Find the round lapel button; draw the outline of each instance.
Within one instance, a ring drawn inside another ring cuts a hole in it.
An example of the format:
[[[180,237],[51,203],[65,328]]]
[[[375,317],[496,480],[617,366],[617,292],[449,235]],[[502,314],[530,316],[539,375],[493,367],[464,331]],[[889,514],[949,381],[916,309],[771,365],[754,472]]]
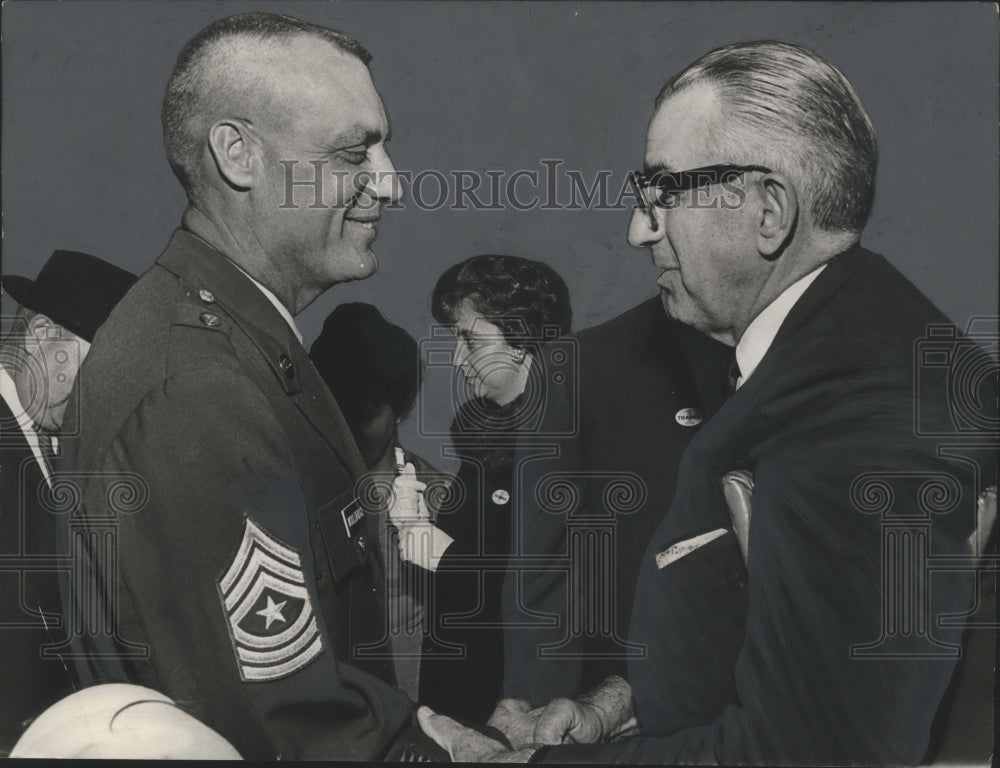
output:
[[[675,415],[675,419],[680,426],[690,427],[695,426],[701,423],[703,419],[702,413],[696,408],[689,407],[680,409]]]

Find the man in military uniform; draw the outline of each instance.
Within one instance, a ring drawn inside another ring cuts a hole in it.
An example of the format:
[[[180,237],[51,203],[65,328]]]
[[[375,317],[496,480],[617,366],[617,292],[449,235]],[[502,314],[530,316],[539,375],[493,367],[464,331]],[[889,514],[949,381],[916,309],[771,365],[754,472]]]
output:
[[[363,658],[357,647],[383,638],[384,575],[376,541],[354,487],[365,467],[342,414],[305,352],[293,318],[333,284],[368,277],[377,267],[371,248],[383,204],[398,198],[398,180],[385,148],[390,126],[367,67],[369,55],[356,41],[336,31],[273,14],[253,13],[224,18],[206,27],[182,49],[166,90],[162,116],[167,156],[189,199],[181,227],[99,334],[81,375],[81,406],[68,414],[81,429],[74,462],[83,501],[71,546],[80,566],[72,591],[81,622],[96,604],[114,618],[110,625],[87,625],[76,640],[90,659],[79,665],[82,677],[125,680],[161,691],[229,741],[246,759],[383,759],[411,718],[411,703],[393,684],[391,664]],[[290,183],[314,173],[325,187]]]

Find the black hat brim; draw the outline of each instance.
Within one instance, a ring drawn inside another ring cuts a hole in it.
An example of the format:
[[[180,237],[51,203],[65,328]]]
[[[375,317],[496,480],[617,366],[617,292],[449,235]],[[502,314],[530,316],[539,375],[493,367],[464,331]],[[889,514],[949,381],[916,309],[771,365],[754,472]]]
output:
[[[32,302],[32,288],[35,282],[28,278],[20,276],[4,276],[1,281],[3,290],[9,295],[20,305],[37,312],[38,310],[31,306]]]

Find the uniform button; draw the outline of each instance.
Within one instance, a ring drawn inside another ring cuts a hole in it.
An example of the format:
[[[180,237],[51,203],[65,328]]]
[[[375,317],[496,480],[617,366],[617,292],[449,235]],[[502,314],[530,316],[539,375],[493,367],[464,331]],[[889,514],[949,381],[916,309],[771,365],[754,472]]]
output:
[[[319,582],[323,580],[323,573],[318,570],[314,572],[314,576],[316,581]]]
[[[287,379],[293,379],[295,374],[294,365],[288,356],[283,353],[278,360],[279,367]]]
[[[199,315],[201,320],[207,327],[216,327],[221,325],[222,321],[218,315],[210,312],[204,312]]]
[[[198,293],[199,293],[199,298],[205,303],[210,304],[215,302],[215,298],[213,293],[205,289],[201,289]]]

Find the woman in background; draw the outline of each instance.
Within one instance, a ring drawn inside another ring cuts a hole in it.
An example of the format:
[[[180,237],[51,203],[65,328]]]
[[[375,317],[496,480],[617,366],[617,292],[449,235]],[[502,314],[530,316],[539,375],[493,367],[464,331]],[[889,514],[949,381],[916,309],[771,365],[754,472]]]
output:
[[[511,529],[517,501],[515,454],[519,431],[530,427],[539,414],[546,395],[546,345],[569,331],[572,315],[568,289],[562,278],[547,264],[513,256],[487,255],[472,257],[446,270],[437,282],[432,299],[433,318],[451,328],[456,338],[452,363],[464,377],[470,396],[457,410],[451,429],[453,445],[461,461],[456,481],[456,495],[463,500],[455,510],[436,518],[434,561],[419,563],[435,570],[433,633],[439,642],[464,648],[464,658],[438,654],[422,658],[419,702],[464,721],[485,722],[503,693],[504,631],[502,627],[502,591],[511,549]],[[425,518],[427,514],[406,500],[406,487],[420,491],[421,483],[397,487],[399,503],[392,516]],[[402,546],[403,559],[420,561],[420,552]],[[441,619],[446,615],[462,624],[443,625]],[[401,537],[410,521],[401,520]]]

